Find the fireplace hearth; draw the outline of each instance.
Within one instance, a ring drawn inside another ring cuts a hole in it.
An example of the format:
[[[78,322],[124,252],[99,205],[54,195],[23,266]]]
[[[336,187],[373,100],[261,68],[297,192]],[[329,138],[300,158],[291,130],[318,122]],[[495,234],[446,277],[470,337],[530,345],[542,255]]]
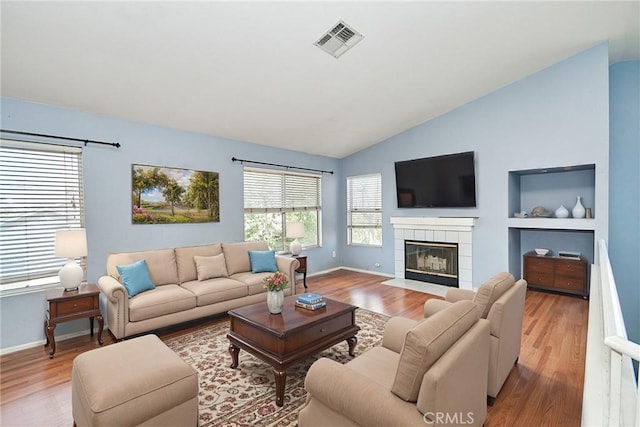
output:
[[[405,240],[405,278],[453,287],[459,287],[458,272],[458,244],[445,242],[430,242],[410,240]]]

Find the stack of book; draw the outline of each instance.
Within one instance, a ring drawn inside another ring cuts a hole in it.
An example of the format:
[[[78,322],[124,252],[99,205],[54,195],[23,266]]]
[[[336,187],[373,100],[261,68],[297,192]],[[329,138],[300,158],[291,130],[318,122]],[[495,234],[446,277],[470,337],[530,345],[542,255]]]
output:
[[[306,309],[311,310],[316,310],[326,306],[326,302],[322,296],[312,293],[305,293],[298,296],[296,300],[296,306]]]

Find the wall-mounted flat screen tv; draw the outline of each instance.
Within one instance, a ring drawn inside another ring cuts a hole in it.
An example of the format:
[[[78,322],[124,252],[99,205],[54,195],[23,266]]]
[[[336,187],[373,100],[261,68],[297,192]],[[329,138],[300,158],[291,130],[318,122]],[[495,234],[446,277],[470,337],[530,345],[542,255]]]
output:
[[[445,208],[476,207],[476,196],[474,152],[460,153],[395,162],[396,183],[398,208]]]

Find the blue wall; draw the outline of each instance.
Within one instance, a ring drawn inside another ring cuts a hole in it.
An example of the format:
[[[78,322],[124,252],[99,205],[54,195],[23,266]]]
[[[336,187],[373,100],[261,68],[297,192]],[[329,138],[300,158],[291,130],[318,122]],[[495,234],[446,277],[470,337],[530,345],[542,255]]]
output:
[[[231,162],[231,157],[310,168],[337,171],[334,175],[324,174],[322,180],[323,213],[322,217],[323,247],[308,250],[310,272],[324,270],[336,266],[339,258],[331,258],[331,252],[339,249],[336,216],[340,187],[339,160],[203,135],[6,98],[2,98],[2,128],[7,129],[76,137],[122,143],[122,148],[91,145],[83,150],[83,167],[85,191],[85,216],[89,251],[87,277],[93,283],[104,273],[107,254],[111,252],[128,251],[243,240],[242,164]],[[131,220],[131,164],[152,165],[220,172],[220,223],[161,225],[132,225]],[[44,293],[40,293],[0,298],[1,317],[1,349],[37,342],[44,339],[43,326],[45,305]],[[62,323],[56,330],[56,336],[88,328],[88,321]],[[22,322],[16,329],[16,321]]]
[[[630,61],[613,65],[610,69],[610,216],[608,247],[629,338],[636,343],[640,343],[640,165],[640,61]]]
[[[344,245],[343,264],[375,271],[374,263],[380,262],[380,272],[394,274],[394,234],[388,218],[398,216],[450,216],[478,218],[473,233],[473,281],[476,286],[492,275],[509,269],[508,218],[508,171],[590,164],[595,164],[596,197],[588,202],[594,203],[595,239],[607,238],[608,208],[608,47],[603,43],[437,118],[415,127],[374,146],[354,154],[343,161],[343,172],[345,176],[376,172],[382,172],[383,200],[383,246],[379,248],[364,248]],[[477,208],[461,209],[396,209],[394,161],[472,150],[476,153]],[[569,200],[572,206],[575,201],[573,197]]]
[[[594,205],[597,238],[607,238],[609,219],[609,73],[607,45],[603,44],[579,54],[457,109],[344,159],[340,160],[186,132],[5,98],[1,100],[3,128],[121,142],[121,149],[91,146],[84,151],[85,196],[89,251],[88,278],[92,282],[104,273],[106,256],[110,252],[243,240],[242,166],[230,160],[234,157],[336,171],[335,175],[323,175],[323,248],[309,250],[311,273],[342,265],[393,275],[393,230],[389,222],[390,216],[478,216],[474,237],[474,282],[478,283],[498,271],[508,269],[508,171],[580,164],[595,164],[596,191]],[[130,221],[130,170],[133,163],[216,171],[220,173],[221,222],[216,224],[155,225],[132,225]],[[393,162],[401,160],[470,150],[476,151],[477,167],[478,208],[469,209],[396,209]],[[350,247],[346,245],[345,176],[381,171],[383,179],[383,248]],[[43,293],[0,298],[0,350],[29,344],[44,340],[42,324],[45,305]],[[626,71],[612,78],[612,91],[634,84]],[[87,329],[86,321],[60,324],[57,335]],[[636,198],[635,207],[612,211],[612,224],[619,215],[634,216],[637,231],[638,203]],[[638,183],[638,131],[635,127],[635,176]],[[619,121],[612,105],[612,127]],[[621,197],[628,197],[628,191],[617,190]],[[619,264],[638,266],[621,259]],[[632,270],[631,277],[638,277],[637,270]],[[631,312],[637,315],[637,303]],[[335,249],[338,257],[330,257]]]

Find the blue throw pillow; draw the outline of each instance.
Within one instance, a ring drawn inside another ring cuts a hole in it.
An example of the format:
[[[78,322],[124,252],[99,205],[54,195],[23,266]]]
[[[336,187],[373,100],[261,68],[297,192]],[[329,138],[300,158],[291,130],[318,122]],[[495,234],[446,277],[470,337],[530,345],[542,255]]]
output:
[[[122,284],[124,285],[130,298],[142,292],[154,289],[155,285],[150,277],[146,262],[144,259],[128,265],[120,265],[116,266],[117,270],[120,275]]]
[[[253,273],[270,272],[274,272],[278,271],[276,264],[275,255],[275,250],[269,251],[249,251],[250,262],[252,274]]]

